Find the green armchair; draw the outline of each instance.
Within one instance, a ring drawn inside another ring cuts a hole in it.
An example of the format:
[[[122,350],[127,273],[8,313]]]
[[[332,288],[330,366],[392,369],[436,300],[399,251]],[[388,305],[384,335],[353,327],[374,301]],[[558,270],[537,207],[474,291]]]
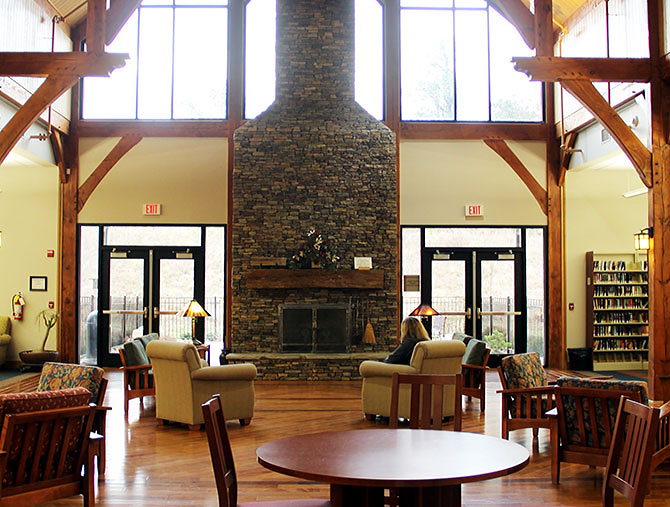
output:
[[[7,356],[7,352],[9,345],[11,341],[11,318],[6,316],[0,316],[0,366],[6,362]]]

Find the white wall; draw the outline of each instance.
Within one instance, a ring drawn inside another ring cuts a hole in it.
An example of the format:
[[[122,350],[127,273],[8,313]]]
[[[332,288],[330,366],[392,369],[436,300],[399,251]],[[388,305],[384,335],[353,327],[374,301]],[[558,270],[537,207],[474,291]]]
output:
[[[634,253],[633,234],[647,226],[647,195],[628,198],[621,197],[624,192],[642,186],[639,178],[633,169],[599,170],[568,171],[566,177],[565,221],[566,281],[566,303],[574,302],[575,310],[566,312],[567,347],[585,347],[585,290],[585,252],[590,251],[608,253]]]
[[[208,138],[145,138],[123,157],[105,177],[94,191],[79,215],[79,223],[214,223],[219,224],[227,222],[227,140]],[[119,138],[83,138],[80,142],[80,186],[116,144]],[[143,206],[147,203],[161,203],[163,213],[159,216],[143,216]]]
[[[400,220],[402,225],[546,225],[546,217],[527,187],[502,158],[481,141],[401,141],[400,148]],[[546,188],[545,163],[545,146],[543,142],[508,142],[510,147],[542,186]],[[483,204],[485,218],[464,218],[464,206],[468,204]]]

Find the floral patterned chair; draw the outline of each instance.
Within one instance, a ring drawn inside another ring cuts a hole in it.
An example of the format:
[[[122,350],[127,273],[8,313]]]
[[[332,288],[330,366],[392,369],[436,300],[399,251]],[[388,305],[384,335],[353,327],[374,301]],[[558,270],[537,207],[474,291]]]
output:
[[[518,354],[504,357],[498,370],[503,390],[497,392],[502,393],[502,438],[509,439],[509,431],[524,428],[532,428],[534,444],[536,443],[539,428],[550,428],[550,422],[545,412],[555,407],[554,386],[547,385],[547,378],[538,353]]]
[[[550,414],[551,428],[551,474],[553,483],[558,484],[560,477],[560,462],[566,462],[583,464],[593,466],[606,466],[620,400],[622,396],[643,404],[648,404],[647,382],[638,381],[603,380],[571,377],[560,377],[557,381],[555,393],[557,408]]]
[[[104,435],[106,431],[106,412],[112,408],[103,406],[108,381],[104,376],[104,370],[98,367],[64,363],[46,362],[43,367],[37,388],[38,392],[54,391],[76,387],[84,387],[91,393],[90,402],[97,405],[93,426],[93,431],[99,434],[102,438],[100,442],[100,452],[98,458],[98,469],[101,476],[105,474],[106,456]]]
[[[57,391],[0,394],[0,476],[2,483],[0,490],[0,505],[30,505],[82,493],[86,504],[95,502],[92,470],[94,447],[90,444],[100,437],[90,432],[96,408],[88,404],[91,394],[86,388],[79,387]]]

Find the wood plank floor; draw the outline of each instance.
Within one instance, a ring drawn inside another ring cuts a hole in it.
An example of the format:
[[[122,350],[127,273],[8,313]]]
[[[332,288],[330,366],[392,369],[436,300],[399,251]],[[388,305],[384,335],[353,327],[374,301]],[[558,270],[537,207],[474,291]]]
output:
[[[193,432],[179,426],[164,426],[156,423],[153,398],[145,398],[145,408],[140,410],[138,400],[132,400],[128,420],[124,419],[121,374],[114,369],[107,372],[110,379],[106,403],[114,408],[109,414],[107,442],[107,474],[98,484],[97,502],[101,505],[196,505],[201,506],[218,505],[205,431]],[[384,427],[380,422],[366,422],[361,414],[360,381],[347,382],[277,383],[256,382],[256,413],[249,427],[240,427],[238,423],[229,422],[229,431],[234,451],[239,482],[239,501],[319,497],[327,499],[329,487],[270,472],[256,462],[255,449],[266,441],[295,434],[332,430]],[[601,506],[601,470],[579,465],[563,465],[561,485],[555,486],[550,482],[549,435],[547,430],[540,430],[539,446],[532,452],[531,463],[523,470],[505,478],[463,485],[463,505],[510,506]],[[500,396],[494,392],[500,388],[496,372],[488,372],[486,416],[479,414],[479,401],[465,402],[464,430],[500,436]],[[646,506],[670,506],[670,466],[666,465],[653,475],[651,494],[647,496]],[[510,439],[532,449],[531,430],[518,430],[511,433]],[[81,497],[71,497],[48,505],[81,505]],[[617,505],[627,505],[623,498],[617,495]]]

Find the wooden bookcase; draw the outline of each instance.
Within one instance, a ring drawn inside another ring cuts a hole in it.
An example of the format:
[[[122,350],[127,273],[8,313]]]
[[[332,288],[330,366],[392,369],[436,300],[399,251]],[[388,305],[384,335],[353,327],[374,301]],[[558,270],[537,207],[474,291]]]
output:
[[[593,348],[594,370],[611,370],[648,369],[649,340],[648,327],[649,306],[648,301],[648,276],[646,255],[630,253],[614,254],[586,252],[586,332],[587,346]]]

